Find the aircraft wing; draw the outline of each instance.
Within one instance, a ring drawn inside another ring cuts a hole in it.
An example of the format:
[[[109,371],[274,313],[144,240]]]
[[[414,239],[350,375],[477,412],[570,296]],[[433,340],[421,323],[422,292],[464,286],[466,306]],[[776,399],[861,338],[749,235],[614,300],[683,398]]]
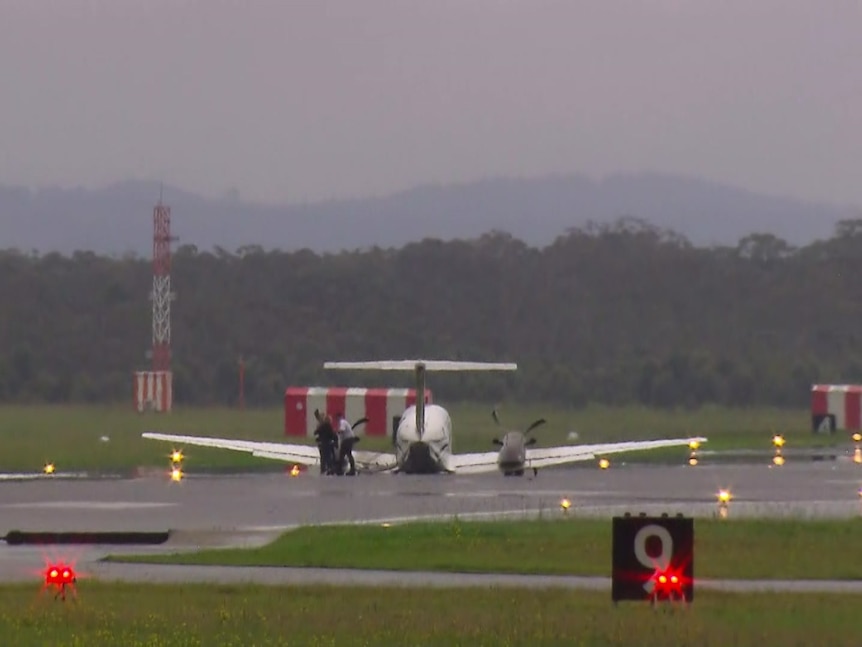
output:
[[[252,456],[311,466],[319,464],[319,452],[316,446],[303,444],[293,444],[193,436],[165,434],[152,432],[142,433],[143,438],[166,441],[182,445],[190,445],[232,450],[250,453]],[[395,467],[395,454],[390,454],[367,451],[353,451],[355,461],[360,468],[369,471],[384,471]]]
[[[166,441],[182,445],[191,445],[245,452],[249,453],[253,456],[307,465],[314,465],[319,463],[319,452],[316,446],[297,444],[290,444],[256,441],[166,434],[150,432],[142,433],[143,438]]]
[[[675,446],[685,446],[694,441],[702,443],[708,441],[705,437],[643,441],[629,441],[603,444],[558,446],[549,448],[527,449],[527,468],[539,468],[562,464],[595,460],[598,456],[610,454]],[[496,452],[469,453],[450,456],[450,464],[456,473],[471,474],[498,471],[497,460],[500,453]]]
[[[528,448],[526,454],[527,466],[538,468],[561,464],[594,460],[597,456],[634,451],[638,451],[677,446],[686,446],[695,441],[701,443],[707,442],[707,438],[699,437],[691,438],[653,440],[647,441],[628,441],[613,443],[562,446],[547,448]]]
[[[455,473],[462,474],[471,474],[497,471],[497,466],[498,452],[491,452],[454,454],[449,457],[449,466]]]
[[[563,446],[537,450],[531,454],[528,448],[526,468],[537,468],[566,463],[586,461],[595,459],[595,455],[577,446]],[[498,471],[498,452],[486,452],[484,453],[472,453],[453,455],[450,460],[455,472],[461,474],[474,474]]]

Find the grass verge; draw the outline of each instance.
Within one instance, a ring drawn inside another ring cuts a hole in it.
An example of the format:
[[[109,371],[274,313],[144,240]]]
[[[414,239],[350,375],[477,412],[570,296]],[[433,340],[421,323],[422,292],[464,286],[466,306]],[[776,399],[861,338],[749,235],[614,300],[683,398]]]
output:
[[[645,647],[803,645],[858,646],[858,596],[838,595],[698,593],[692,607],[658,612],[637,603],[614,608],[607,593],[551,590],[286,587],[187,585],[141,585],[83,582],[76,602],[59,603],[23,585],[0,587],[0,635],[5,645],[157,646],[164,647],[200,645],[242,646],[297,645],[349,645],[502,646],[582,645],[593,647]]]
[[[611,576],[611,524],[610,520],[570,518],[566,520],[420,523],[389,526],[312,526],[290,531],[264,547],[252,549],[221,549],[173,555],[117,556],[108,559],[152,563],[328,567],[375,569]],[[702,578],[783,579],[862,579],[862,561],[852,558],[862,541],[862,518],[846,520],[810,521],[759,519],[695,520],[695,575]]]
[[[141,439],[140,434],[145,431],[212,436],[279,442],[312,442],[308,439],[284,438],[282,408],[238,410],[219,408],[178,408],[169,414],[139,414],[129,406],[0,406],[0,471],[38,472],[46,462],[54,462],[60,471],[131,469],[140,466],[168,466],[169,444]],[[828,438],[810,433],[808,413],[803,410],[703,408],[691,411],[661,411],[641,407],[569,409],[511,403],[501,410],[507,425],[523,428],[537,417],[545,417],[549,424],[536,432],[541,446],[697,435],[709,436],[710,441],[703,449],[770,449],[772,432],[782,431],[788,440],[787,450],[802,447],[828,447],[847,442],[846,432]],[[491,421],[490,405],[458,404],[449,407],[454,423],[454,447],[456,452],[492,451],[491,439],[501,431]],[[284,467],[273,461],[251,457],[243,453],[195,447],[186,449],[186,470],[207,469],[279,470]],[[682,448],[615,456],[615,460],[667,460],[685,462],[688,449]],[[390,451],[388,438],[364,438],[358,448],[376,451]],[[576,442],[569,439],[570,430],[579,433]]]

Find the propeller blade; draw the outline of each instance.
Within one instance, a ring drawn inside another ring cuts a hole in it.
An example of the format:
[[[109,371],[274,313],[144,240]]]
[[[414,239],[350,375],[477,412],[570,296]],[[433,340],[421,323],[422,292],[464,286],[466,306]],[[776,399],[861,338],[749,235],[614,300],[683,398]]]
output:
[[[496,424],[499,426],[501,425],[496,408],[495,407],[492,411],[492,416]]]
[[[364,417],[354,422],[351,428],[355,429],[360,426],[367,423],[370,419],[366,417]]]
[[[502,441],[499,439],[495,438],[491,440],[494,445],[501,446],[503,445]]]
[[[542,418],[535,421],[528,427],[524,433],[525,435],[528,434],[534,429],[546,423],[546,420]]]

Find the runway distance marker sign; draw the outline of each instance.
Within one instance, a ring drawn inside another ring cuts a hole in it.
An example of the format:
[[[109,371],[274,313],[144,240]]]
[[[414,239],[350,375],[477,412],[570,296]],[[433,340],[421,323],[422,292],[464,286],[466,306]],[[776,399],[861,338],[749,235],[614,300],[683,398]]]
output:
[[[692,602],[694,593],[694,526],[692,518],[662,516],[658,517],[636,516],[625,516],[612,518],[612,601],[677,601]]]

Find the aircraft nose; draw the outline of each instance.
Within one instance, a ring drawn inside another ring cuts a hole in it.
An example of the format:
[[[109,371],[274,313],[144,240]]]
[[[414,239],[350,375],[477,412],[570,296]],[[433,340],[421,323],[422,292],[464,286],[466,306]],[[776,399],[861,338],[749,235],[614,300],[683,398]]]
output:
[[[513,451],[513,448],[504,446],[500,449],[498,457],[498,463],[508,463],[512,462],[517,459],[516,452]]]

